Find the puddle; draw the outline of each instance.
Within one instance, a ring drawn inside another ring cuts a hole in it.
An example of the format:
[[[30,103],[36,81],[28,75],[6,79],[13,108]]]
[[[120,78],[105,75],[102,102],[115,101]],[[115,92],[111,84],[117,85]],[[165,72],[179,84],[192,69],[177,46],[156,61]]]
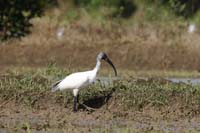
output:
[[[0,133],[8,133],[8,130],[2,129],[0,129]]]
[[[200,83],[200,79],[194,78],[166,78],[166,80],[168,80],[174,83],[182,83],[194,85],[199,85]]]
[[[173,83],[183,83],[193,85],[200,85],[200,78],[161,78],[161,79],[165,81],[169,81]],[[118,77],[110,77],[112,78],[104,77],[98,77],[96,81],[96,83],[100,83],[101,85],[106,86],[112,85],[114,81],[124,80],[122,79],[124,78]],[[148,81],[152,78],[140,77],[137,79],[136,78],[136,82],[137,80],[141,80],[141,79],[145,81]],[[157,79],[155,78],[154,78],[155,82]],[[158,80],[159,82],[160,78],[158,78]]]
[[[112,85],[114,81],[118,81],[122,79],[121,77],[109,77],[111,78],[107,77],[97,77],[96,81],[95,82],[95,83],[99,83],[103,86],[107,86]]]

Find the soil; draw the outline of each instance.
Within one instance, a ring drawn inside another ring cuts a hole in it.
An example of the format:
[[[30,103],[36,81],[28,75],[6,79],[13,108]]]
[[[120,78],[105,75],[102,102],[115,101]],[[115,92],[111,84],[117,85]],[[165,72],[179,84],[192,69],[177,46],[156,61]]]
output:
[[[0,104],[1,108],[0,113],[0,131],[4,131],[11,132],[13,131],[20,132],[29,130],[37,132],[47,131],[47,133],[52,131],[57,132],[93,132],[100,131],[104,132],[108,130],[109,132],[124,131],[139,131],[137,132],[146,131],[171,132],[200,131],[200,116],[197,114],[190,115],[191,111],[186,110],[182,110],[178,105],[173,105],[173,107],[158,108],[146,107],[142,110],[126,111],[117,107],[116,103],[114,103],[114,99],[110,98],[107,103],[103,104],[94,110],[88,110],[79,105],[79,112],[72,112],[72,106],[66,106],[62,103],[58,103],[51,98],[53,94],[48,92],[46,92],[41,101],[38,101],[36,105],[33,107],[26,106],[20,103],[17,103],[11,100],[5,101],[0,100]]]

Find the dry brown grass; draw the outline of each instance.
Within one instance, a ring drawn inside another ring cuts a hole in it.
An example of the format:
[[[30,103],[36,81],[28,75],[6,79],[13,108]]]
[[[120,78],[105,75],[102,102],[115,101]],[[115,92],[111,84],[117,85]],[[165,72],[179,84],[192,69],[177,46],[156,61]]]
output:
[[[70,23],[64,20],[60,21],[60,14],[59,10],[54,10],[54,17],[49,16],[33,19],[34,26],[31,34],[25,37],[20,40],[16,40],[11,42],[6,42],[12,45],[1,46],[0,51],[0,55],[1,65],[8,66],[6,65],[33,66],[44,66],[50,62],[54,62],[59,65],[71,67],[86,67],[88,68],[94,66],[96,54],[100,51],[106,51],[118,68],[124,69],[137,70],[190,70],[199,71],[200,61],[199,63],[200,55],[199,51],[200,49],[200,40],[198,32],[191,34],[187,33],[187,24],[165,22],[167,24],[160,24],[156,23],[152,24],[121,24],[108,21],[104,22],[94,21],[86,14],[84,17]],[[62,26],[65,30],[62,38],[58,38],[56,35],[59,28],[61,28]]]

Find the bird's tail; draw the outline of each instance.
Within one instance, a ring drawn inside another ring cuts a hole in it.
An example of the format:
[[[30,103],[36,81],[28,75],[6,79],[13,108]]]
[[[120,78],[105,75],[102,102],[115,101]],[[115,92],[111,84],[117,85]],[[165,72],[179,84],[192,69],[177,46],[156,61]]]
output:
[[[54,92],[58,90],[59,90],[58,84],[63,80],[59,80],[61,81],[58,81],[51,86],[51,91]]]

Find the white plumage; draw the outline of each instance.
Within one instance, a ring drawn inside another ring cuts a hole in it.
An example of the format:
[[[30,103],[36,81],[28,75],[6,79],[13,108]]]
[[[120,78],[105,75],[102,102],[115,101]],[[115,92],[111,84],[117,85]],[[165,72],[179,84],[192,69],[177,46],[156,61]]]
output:
[[[92,71],[82,72],[74,73],[68,76],[58,84],[59,91],[60,90],[70,89],[74,89],[79,88],[80,89],[87,86],[88,85],[94,82],[96,77],[96,71],[95,73],[93,69]],[[76,95],[75,93],[74,95]]]
[[[90,71],[80,72],[74,73],[69,75],[62,80],[58,81],[54,84],[53,83],[52,90],[53,92],[57,90],[73,90],[74,100],[74,111],[77,111],[77,107],[76,104],[78,100],[78,93],[80,89],[85,87],[95,82],[96,76],[98,71],[99,71],[101,63],[100,60],[103,59],[109,63],[113,68],[115,72],[115,75],[117,75],[117,72],[113,64],[110,59],[109,59],[105,53],[101,52],[100,52],[97,57],[97,63],[94,69]]]

